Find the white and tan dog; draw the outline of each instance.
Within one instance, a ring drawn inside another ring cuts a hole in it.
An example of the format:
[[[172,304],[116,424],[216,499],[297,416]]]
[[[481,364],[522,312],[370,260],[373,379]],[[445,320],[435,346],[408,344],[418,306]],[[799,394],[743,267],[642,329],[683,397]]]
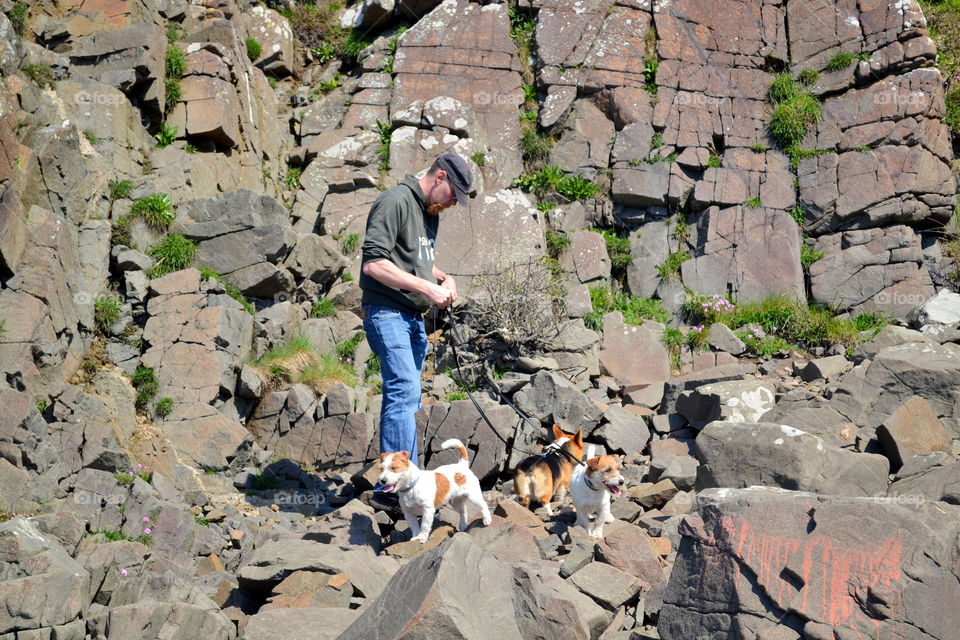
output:
[[[409,458],[409,452],[381,453],[380,458],[380,471],[376,490],[386,493],[397,493],[402,511],[411,531],[413,540],[426,542],[433,525],[436,510],[447,503],[457,509],[460,516],[459,530],[464,531],[473,512],[480,511],[484,525],[490,525],[491,516],[487,505],[484,500],[478,479],[468,466],[468,454],[464,445],[457,439],[450,439],[442,443],[441,449],[458,448],[461,458],[457,463],[444,465],[434,470],[420,470]],[[467,511],[472,505],[473,511]]]
[[[603,525],[614,520],[610,508],[610,494],[621,496],[624,483],[619,458],[610,454],[593,457],[594,446],[590,445],[588,451],[586,465],[578,465],[573,471],[570,482],[570,494],[577,516],[575,525],[585,528],[591,537],[603,538]],[[595,516],[593,523],[590,522],[590,516]]]

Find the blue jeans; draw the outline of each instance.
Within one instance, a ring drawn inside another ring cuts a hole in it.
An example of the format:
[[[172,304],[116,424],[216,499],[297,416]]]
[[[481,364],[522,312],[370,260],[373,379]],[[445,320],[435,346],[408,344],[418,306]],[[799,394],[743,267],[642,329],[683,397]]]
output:
[[[421,405],[421,375],[427,344],[423,316],[379,305],[363,305],[364,315],[363,325],[368,343],[380,361],[383,384],[380,424],[380,452],[410,451],[410,460],[419,465],[415,416]]]

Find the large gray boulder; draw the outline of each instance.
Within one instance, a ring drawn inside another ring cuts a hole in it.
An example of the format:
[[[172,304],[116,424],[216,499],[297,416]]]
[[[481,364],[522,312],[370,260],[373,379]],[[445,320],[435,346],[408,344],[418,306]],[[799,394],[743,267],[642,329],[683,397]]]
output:
[[[341,640],[385,640],[397,638],[460,638],[467,640],[495,637],[510,640],[533,637],[590,639],[597,636],[609,622],[609,617],[595,604],[539,562],[523,561],[514,566],[498,559],[467,533],[458,533],[435,548],[423,553],[400,569],[392,578],[381,595],[339,636]],[[483,585],[481,589],[464,589],[464,584]]]
[[[751,380],[721,382],[702,385],[691,391],[682,391],[677,401],[677,412],[684,416],[694,428],[701,428],[708,423],[717,420],[732,422],[755,422],[775,405],[775,388],[770,382]]]
[[[514,397],[514,404],[528,415],[545,423],[553,422],[566,431],[574,431],[582,427],[585,431],[596,425],[601,417],[601,410],[567,380],[558,374],[550,372],[539,372],[531,379],[531,383],[519,390]]]
[[[737,206],[722,209],[714,205],[699,216],[695,236],[695,256],[681,265],[682,280],[686,286],[702,294],[727,296],[731,295],[741,302],[758,301],[778,294],[804,301],[806,297],[802,269],[800,265],[800,235],[797,225],[785,211]]]
[[[769,423],[734,423],[717,421],[706,426],[697,437],[697,455],[700,462],[697,478],[697,488],[725,487],[736,488],[762,485],[829,495],[862,496],[883,495],[886,490],[889,461],[883,456],[844,450],[824,442],[821,438],[790,427]]]
[[[196,264],[214,268],[229,282],[237,286],[246,294],[264,297],[292,289],[292,278],[285,268],[279,266],[297,237],[289,224],[287,210],[272,197],[244,189],[238,189],[216,197],[199,199],[184,203],[177,210],[177,219],[171,227],[172,232],[181,234],[197,243]]]
[[[917,395],[927,400],[953,437],[960,435],[953,393],[960,382],[960,346],[952,343],[938,344],[912,342],[889,347],[879,351],[867,367],[858,367],[847,374],[830,399],[830,405],[859,426],[877,427],[903,403],[912,396]]]
[[[960,509],[942,503],[908,504],[853,498],[827,498],[811,494],[763,488],[737,490],[713,489],[700,492],[680,529],[683,536],[659,617],[658,632],[663,640],[717,640],[767,638],[909,637],[942,640],[956,637],[960,616],[955,603],[960,600],[960,587],[955,560],[955,542],[960,531]]]

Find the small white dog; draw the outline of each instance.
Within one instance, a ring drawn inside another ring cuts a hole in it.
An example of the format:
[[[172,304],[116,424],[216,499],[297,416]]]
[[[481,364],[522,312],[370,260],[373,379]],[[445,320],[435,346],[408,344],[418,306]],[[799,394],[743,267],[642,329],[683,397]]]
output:
[[[447,503],[456,508],[460,516],[459,531],[465,530],[471,515],[478,510],[482,515],[483,525],[489,525],[491,521],[489,509],[483,498],[479,481],[468,465],[468,454],[464,445],[457,439],[450,439],[442,443],[442,449],[458,448],[461,458],[457,463],[444,465],[434,470],[420,470],[409,458],[409,452],[382,453],[379,458],[381,469],[377,484],[377,490],[386,493],[398,493],[400,505],[411,531],[413,540],[426,542],[433,525],[436,510]],[[474,507],[471,513],[467,511],[470,506]],[[419,523],[416,516],[421,516]]]
[[[587,454],[588,458],[585,465],[577,465],[572,474],[570,482],[570,495],[577,514],[576,525],[585,528],[591,537],[603,538],[603,525],[614,520],[610,508],[610,494],[621,496],[624,479],[621,473],[620,461],[617,456],[607,455],[593,457],[594,446],[590,445]],[[589,518],[595,516],[592,526]]]

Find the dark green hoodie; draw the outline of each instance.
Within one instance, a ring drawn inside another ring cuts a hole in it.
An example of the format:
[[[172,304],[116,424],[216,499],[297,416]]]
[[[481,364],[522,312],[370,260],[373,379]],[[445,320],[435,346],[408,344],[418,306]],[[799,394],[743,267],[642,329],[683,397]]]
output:
[[[435,283],[433,273],[435,241],[440,217],[426,214],[426,200],[418,181],[415,177],[408,175],[398,185],[382,193],[373,204],[367,219],[365,236],[362,248],[362,264],[383,259],[390,261],[403,271]],[[433,305],[425,295],[407,290],[389,287],[361,272],[359,283],[363,291],[362,303],[385,306],[410,312],[424,312]]]

